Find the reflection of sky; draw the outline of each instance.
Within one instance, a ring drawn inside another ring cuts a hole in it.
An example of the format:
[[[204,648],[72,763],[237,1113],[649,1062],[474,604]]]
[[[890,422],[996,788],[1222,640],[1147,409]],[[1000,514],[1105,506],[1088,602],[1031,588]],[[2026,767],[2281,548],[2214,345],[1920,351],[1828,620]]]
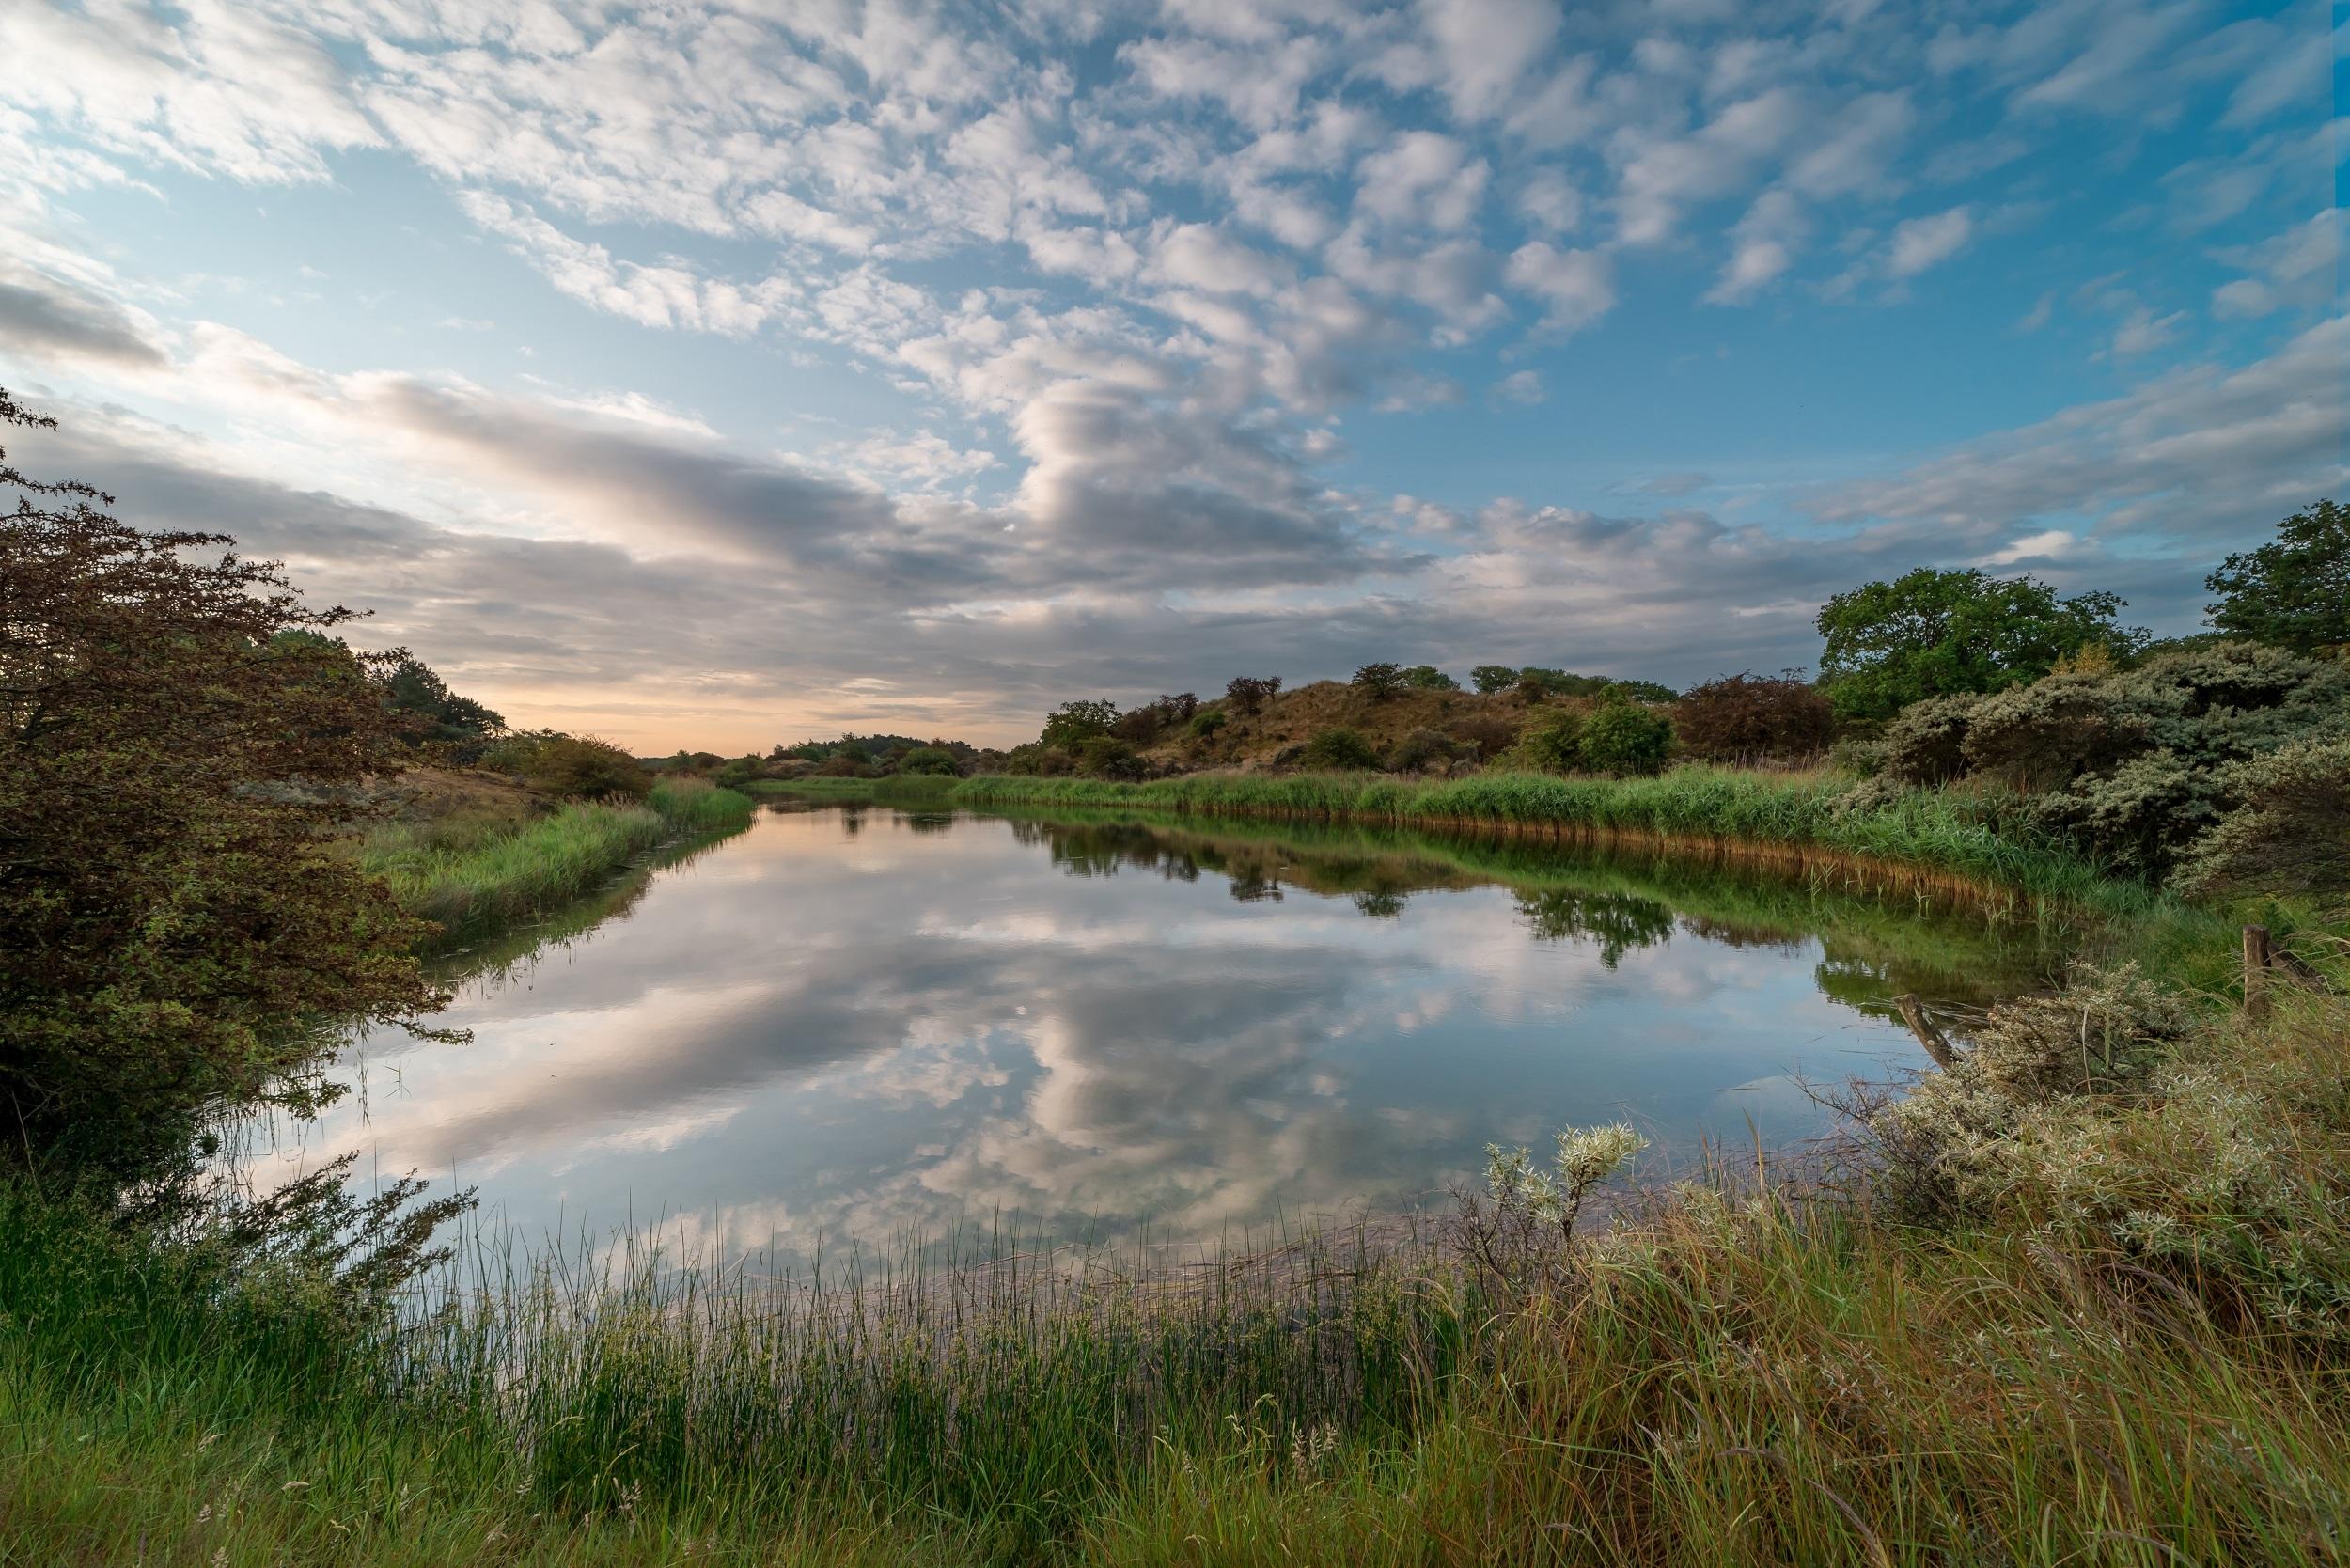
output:
[[[1590,940],[1535,940],[1507,888],[1416,892],[1396,917],[1368,918],[1351,900],[1286,887],[1280,901],[1236,902],[1224,876],[1069,875],[1004,821],[978,818],[920,833],[895,812],[764,814],[749,833],[655,879],[632,912],[501,980],[469,982],[445,1021],[474,1035],[456,1046],[378,1031],[347,1054],[356,1092],[283,1151],[287,1163],[362,1148],[361,1169],[478,1184],[486,1206],[525,1233],[608,1231],[664,1214],[726,1251],[889,1237],[1014,1215],[1064,1229],[1085,1217],[1176,1238],[1260,1225],[1279,1213],[1401,1207],[1471,1174],[1487,1140],[1542,1144],[1559,1125],[1629,1117],[1684,1159],[1703,1137],[1787,1142],[1821,1124],[1789,1075],[1831,1082],[1914,1059],[1906,1035],[1833,1002],[1816,988],[1817,943],[1737,948],[1679,931],[1606,966]]]

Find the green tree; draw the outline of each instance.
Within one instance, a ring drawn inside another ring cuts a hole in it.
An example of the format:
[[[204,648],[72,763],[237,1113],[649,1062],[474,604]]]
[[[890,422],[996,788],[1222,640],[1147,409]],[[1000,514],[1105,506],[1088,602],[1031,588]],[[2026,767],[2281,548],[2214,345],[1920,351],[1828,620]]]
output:
[[[1107,734],[1120,716],[1115,702],[1106,699],[1086,700],[1067,701],[1046,718],[1040,739],[1047,745],[1073,749],[1084,741]]]
[[[1418,665],[1404,669],[1402,674],[1405,683],[1415,689],[1448,691],[1456,691],[1460,689],[1458,682],[1449,674],[1431,665]]]
[[[388,709],[411,721],[416,740],[462,746],[493,739],[506,731],[505,718],[478,701],[454,694],[436,672],[414,658],[402,658],[381,678],[383,698]]]
[[[1254,715],[1280,690],[1282,680],[1279,676],[1266,677],[1236,677],[1228,683],[1227,696],[1231,709],[1245,715]]]
[[[1821,663],[1822,681],[1840,716],[1882,719],[1924,698],[1955,693],[1995,691],[2047,674],[2060,659],[2094,641],[2127,655],[2145,644],[2146,633],[2116,626],[2114,617],[2124,602],[2111,592],[2094,590],[2068,597],[2031,577],[1994,578],[1976,569],[1943,571],[1921,567],[1892,582],[1873,582],[1834,597],[1821,609],[1814,623],[1826,641]]]
[[[935,746],[925,746],[911,749],[900,760],[901,774],[941,776],[952,776],[960,771],[954,756],[948,750]]]
[[[1517,667],[1496,665],[1481,665],[1473,667],[1470,673],[1471,682],[1478,692],[1484,695],[1494,695],[1506,690],[1518,681]]]
[[[1405,687],[1403,672],[1397,664],[1384,662],[1370,664],[1359,667],[1353,678],[1353,684],[1374,700],[1385,700],[1399,695]]]
[[[350,785],[399,765],[400,728],[369,677],[398,658],[356,654],[324,633],[352,613],[307,608],[276,565],[238,558],[223,535],[139,531],[107,514],[110,498],[86,484],[34,481],[0,455],[0,486],[19,492],[16,508],[0,513],[0,1034],[1,1146],[15,1155],[64,1147],[127,1167],[182,1141],[206,1109],[262,1095],[297,1105],[312,1092],[321,1038],[302,1026],[317,1015],[406,1022],[440,1004],[409,950],[425,927],[403,915],[335,839],[354,814]],[[51,425],[0,391],[0,429]]]
[[[1612,696],[1584,722],[1581,740],[1583,765],[1597,771],[1619,775],[1652,775],[1660,772],[1671,749],[1673,728],[1666,717]]]
[[[2350,508],[2323,499],[2281,521],[2276,541],[2248,553],[2232,554],[2206,580],[2206,588],[2220,598],[2207,609],[2211,623],[2224,633],[2304,652],[2350,643]]]
[[[1305,744],[1300,760],[1308,768],[1345,771],[1376,769],[1378,762],[1377,753],[1368,739],[1358,731],[1345,728],[1329,728],[1317,732]]]

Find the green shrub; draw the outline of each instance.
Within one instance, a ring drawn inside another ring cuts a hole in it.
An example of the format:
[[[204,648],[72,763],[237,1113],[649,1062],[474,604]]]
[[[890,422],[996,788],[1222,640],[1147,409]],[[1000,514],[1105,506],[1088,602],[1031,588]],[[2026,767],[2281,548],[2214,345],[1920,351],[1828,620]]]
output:
[[[1957,777],[1965,771],[1965,746],[1973,713],[1982,699],[1974,694],[1966,693],[1927,698],[1904,708],[1884,731],[1882,776],[1900,784],[1922,786],[1937,785]]]
[[[1229,722],[1229,714],[1224,709],[1211,709],[1196,714],[1189,723],[1189,734],[1195,739],[1203,741],[1213,739]]]
[[[1386,765],[1392,771],[1414,772],[1422,770],[1432,761],[1440,760],[1449,762],[1455,755],[1453,743],[1444,734],[1432,729],[1418,728],[1410,731],[1389,753]]]
[[[598,799],[642,799],[650,790],[651,777],[632,755],[600,739],[557,734],[539,738],[522,767],[523,776],[533,786],[563,798]]]
[[[1517,743],[1513,760],[1542,772],[1562,774],[1574,772],[1584,765],[1582,748],[1585,719],[1580,712],[1569,710],[1553,713],[1537,726],[1526,731]]]
[[[901,757],[898,770],[902,774],[924,776],[954,776],[960,772],[954,755],[941,747],[926,746],[912,749]]]
[[[1088,776],[1120,780],[1133,780],[1142,776],[1144,770],[1133,745],[1114,736],[1101,735],[1081,742],[1075,748],[1075,771]]]
[[[1304,766],[1317,770],[1337,771],[1355,771],[1377,769],[1377,754],[1368,739],[1355,729],[1335,726],[1316,732],[1303,747],[1299,760]]]
[[[1446,726],[1446,732],[1456,743],[1472,748],[1476,757],[1483,761],[1498,758],[1517,742],[1521,727],[1498,713],[1474,713],[1450,719]]]
[[[2235,764],[2225,783],[2229,796],[2240,803],[2185,859],[2174,885],[2194,895],[2315,896],[2328,911],[2340,914],[2350,898],[2350,737],[2304,741],[2264,758]]]
[[[1648,776],[1661,772],[1674,742],[1672,726],[1667,718],[1626,701],[1608,701],[1584,721],[1580,748],[1585,767],[1617,776]]]
[[[1788,759],[1813,756],[1827,745],[1835,728],[1834,713],[1826,698],[1810,683],[1794,676],[1762,677],[1747,672],[1699,684],[1679,698],[1671,719],[1684,745],[1691,754],[1711,760],[1740,761],[1761,759]]]
[[[1882,736],[1853,735],[1840,739],[1828,749],[1827,761],[1831,768],[1864,778],[1873,778],[1883,772],[1887,764],[1888,745]]]
[[[1415,689],[1449,691],[1459,691],[1459,682],[1449,675],[1433,666],[1418,665],[1402,670],[1402,679],[1407,685]]]

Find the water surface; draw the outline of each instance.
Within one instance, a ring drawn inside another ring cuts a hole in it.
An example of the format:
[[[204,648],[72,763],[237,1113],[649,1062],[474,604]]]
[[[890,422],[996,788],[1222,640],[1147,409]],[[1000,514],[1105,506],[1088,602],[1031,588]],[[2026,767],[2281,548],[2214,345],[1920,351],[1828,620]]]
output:
[[[1826,1121],[1802,1086],[1900,1074],[1922,1058],[1885,1005],[1902,990],[1968,1004],[2030,984],[2062,961],[2049,933],[1665,858],[1395,834],[830,808],[763,812],[751,829],[578,912],[553,936],[476,954],[446,1023],[473,1033],[455,1045],[378,1029],[354,1040],[335,1068],[354,1092],[314,1123],[279,1133],[263,1168],[284,1171],[357,1148],[362,1170],[478,1186],[487,1212],[528,1238],[650,1230],[692,1247],[803,1261],[817,1247],[1011,1220],[1057,1237],[1140,1229],[1162,1240],[1234,1238],[1288,1216],[1411,1208],[1474,1176],[1487,1141],[1541,1145],[1561,1125],[1629,1118],[1656,1140],[1650,1166],[1692,1159],[1706,1139],[1786,1145]]]

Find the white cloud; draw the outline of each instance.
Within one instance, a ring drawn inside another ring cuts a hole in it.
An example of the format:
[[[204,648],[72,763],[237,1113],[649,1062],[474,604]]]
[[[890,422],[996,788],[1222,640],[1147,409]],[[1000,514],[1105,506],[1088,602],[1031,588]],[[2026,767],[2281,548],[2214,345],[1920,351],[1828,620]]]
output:
[[[1894,228],[1885,255],[1885,274],[1895,280],[1908,279],[1954,256],[1966,244],[1975,227],[1971,209],[1962,206],[1934,215],[1906,219]]]
[[[1568,334],[1594,321],[1613,308],[1616,300],[1611,265],[1606,254],[1590,249],[1559,249],[1537,240],[1523,246],[1510,256],[1506,275],[1511,285],[1542,300],[1544,308],[1541,325],[1545,330]]]

